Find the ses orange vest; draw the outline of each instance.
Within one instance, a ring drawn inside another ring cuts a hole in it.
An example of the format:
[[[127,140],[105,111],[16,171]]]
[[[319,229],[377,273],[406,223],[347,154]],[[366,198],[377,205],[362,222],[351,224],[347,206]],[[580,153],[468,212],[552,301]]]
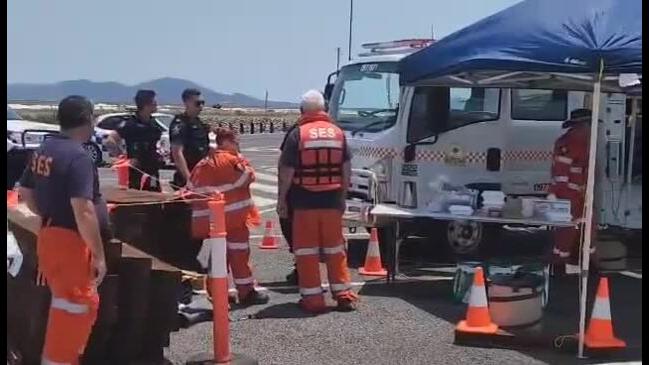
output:
[[[247,225],[258,225],[260,220],[258,212],[254,204],[250,190],[250,185],[255,179],[254,172],[247,160],[237,153],[223,150],[217,150],[213,153],[199,162],[192,171],[190,181],[194,187],[192,191],[197,195],[203,197],[216,196],[222,193],[225,200],[225,206],[226,230]],[[207,201],[195,201],[191,203],[192,209],[192,236],[196,239],[203,239],[209,236],[210,213],[208,208]]]
[[[313,192],[331,191],[340,189],[342,185],[342,167],[344,160],[345,139],[343,131],[333,123],[326,113],[305,114],[299,121],[299,130],[300,140],[298,149],[299,157],[299,163],[296,169],[293,184]]]

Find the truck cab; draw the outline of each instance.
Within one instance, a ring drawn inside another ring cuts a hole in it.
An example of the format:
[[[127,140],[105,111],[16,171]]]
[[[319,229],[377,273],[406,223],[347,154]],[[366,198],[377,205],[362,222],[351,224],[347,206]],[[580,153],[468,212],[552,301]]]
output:
[[[433,40],[417,39],[362,45],[368,51],[333,74],[337,77],[324,88],[331,116],[345,132],[352,154],[352,175],[344,221],[348,227],[383,226],[371,216],[371,209],[377,204],[389,204],[412,209],[427,209],[440,185],[450,184],[480,191],[499,190],[510,196],[546,196],[551,180],[550,172],[554,142],[563,133],[562,126],[571,111],[589,104],[590,93],[560,90],[506,89],[479,87],[446,87],[422,85],[399,85],[399,60],[411,53],[430,44]],[[602,160],[613,166],[598,175],[598,180],[611,188],[600,189],[600,224],[608,224],[606,220],[612,220],[611,207],[605,200],[614,199],[616,206],[626,201],[617,191],[624,185],[625,144],[626,104],[624,94],[609,94],[604,96],[601,113],[602,135],[610,149],[600,151]],[[456,254],[468,254],[476,251],[484,239],[494,233],[493,228],[480,223],[459,220],[447,222],[431,221],[413,225],[414,235],[443,238]]]

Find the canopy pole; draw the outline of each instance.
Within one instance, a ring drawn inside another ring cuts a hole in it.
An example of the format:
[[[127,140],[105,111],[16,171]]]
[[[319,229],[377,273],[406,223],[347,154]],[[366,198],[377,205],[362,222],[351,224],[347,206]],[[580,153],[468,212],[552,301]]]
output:
[[[584,239],[582,247],[581,270],[580,307],[579,336],[578,358],[584,358],[584,345],[586,321],[587,290],[589,270],[591,241],[592,237],[594,189],[596,161],[596,156],[598,136],[598,125],[601,95],[601,82],[603,70],[603,60],[600,65],[600,71],[597,76],[593,89],[592,114],[590,135],[588,169],[585,199],[585,209],[584,216],[585,220],[584,233]]]

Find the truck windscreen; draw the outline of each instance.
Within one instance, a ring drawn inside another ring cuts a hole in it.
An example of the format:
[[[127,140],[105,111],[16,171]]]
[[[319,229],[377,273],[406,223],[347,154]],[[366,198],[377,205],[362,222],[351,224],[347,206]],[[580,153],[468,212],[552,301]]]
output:
[[[397,72],[397,64],[393,62],[380,62],[376,63],[355,64],[346,66],[341,69],[335,84],[329,104],[329,110],[331,115],[337,122],[342,129],[352,131],[361,129],[365,132],[378,132],[395,125],[399,104],[399,78]]]

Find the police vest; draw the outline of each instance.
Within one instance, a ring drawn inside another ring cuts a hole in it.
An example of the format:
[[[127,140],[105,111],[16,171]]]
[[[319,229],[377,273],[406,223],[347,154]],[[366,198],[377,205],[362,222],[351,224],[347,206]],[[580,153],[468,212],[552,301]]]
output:
[[[178,114],[170,125],[170,133],[179,133],[182,129],[183,141],[183,154],[186,160],[189,170],[193,169],[200,160],[207,156],[209,149],[209,127],[197,118],[191,119],[184,114]]]
[[[345,141],[343,131],[329,121],[322,120],[307,122],[299,127],[300,142],[299,147],[299,163],[295,173],[293,184],[313,192],[330,191],[340,189],[342,185],[342,168],[344,156]]]

